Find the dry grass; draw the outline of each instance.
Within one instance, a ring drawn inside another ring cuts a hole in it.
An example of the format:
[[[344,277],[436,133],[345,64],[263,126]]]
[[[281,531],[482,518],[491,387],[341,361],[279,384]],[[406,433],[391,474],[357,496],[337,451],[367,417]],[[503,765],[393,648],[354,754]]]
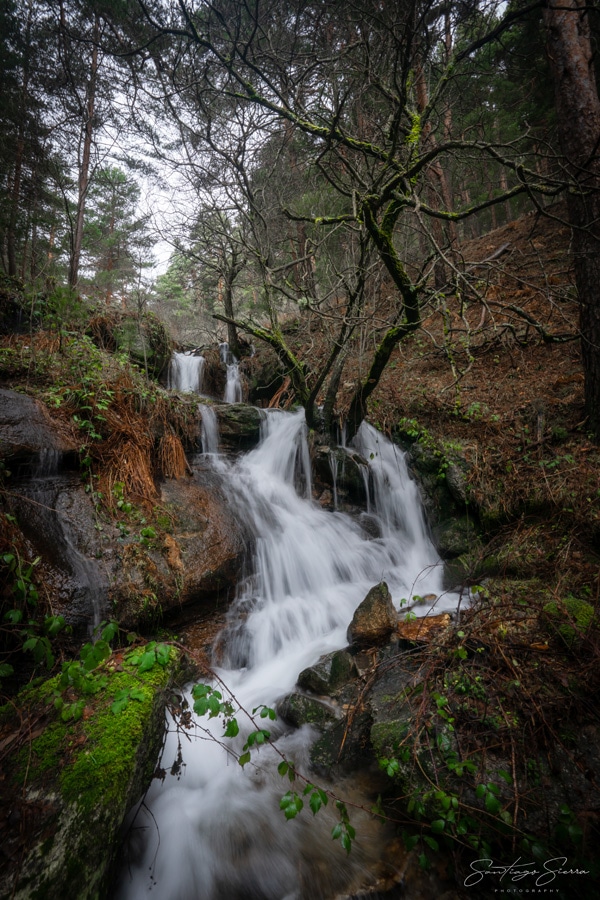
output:
[[[159,468],[163,477],[169,478],[178,479],[191,472],[181,440],[173,432],[163,434],[158,446],[157,459]]]

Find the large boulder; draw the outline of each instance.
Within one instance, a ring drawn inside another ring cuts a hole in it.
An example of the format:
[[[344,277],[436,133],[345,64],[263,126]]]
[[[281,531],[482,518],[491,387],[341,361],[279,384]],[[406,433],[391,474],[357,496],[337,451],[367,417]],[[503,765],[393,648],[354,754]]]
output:
[[[227,449],[238,450],[248,450],[257,445],[260,439],[261,422],[264,415],[258,408],[244,404],[221,404],[213,403],[212,407],[216,410],[219,426],[219,436],[221,444]]]
[[[67,426],[61,427],[58,421],[52,419],[48,409],[40,402],[24,394],[5,389],[0,389],[0,459],[19,458],[29,457],[39,459],[41,464],[50,458],[73,453],[77,450],[77,445]]]
[[[4,863],[0,877],[0,896],[20,900],[37,897],[47,900],[100,900],[110,895],[111,874],[122,840],[122,825],[128,811],[142,798],[150,783],[164,735],[166,701],[179,668],[178,652],[165,647],[161,661],[142,673],[119,654],[105,666],[106,684],[96,693],[85,697],[86,707],[78,720],[63,722],[52,701],[59,688],[58,679],[28,687],[15,704],[3,708],[0,719],[3,742],[13,751],[2,790],[15,824],[4,834]],[[117,711],[112,708],[117,692],[123,698]]]
[[[386,641],[395,630],[398,622],[398,615],[393,604],[390,592],[386,583],[382,582],[370,590],[355,612],[347,633],[348,644],[378,644]]]
[[[245,556],[248,539],[244,526],[230,505],[218,479],[214,474],[206,470],[191,478],[166,481],[161,487],[161,500],[173,517],[172,539],[168,543],[168,560],[172,568],[178,571],[180,586],[179,595],[176,602],[183,604],[215,597],[220,594],[228,594],[235,586],[240,577]]]

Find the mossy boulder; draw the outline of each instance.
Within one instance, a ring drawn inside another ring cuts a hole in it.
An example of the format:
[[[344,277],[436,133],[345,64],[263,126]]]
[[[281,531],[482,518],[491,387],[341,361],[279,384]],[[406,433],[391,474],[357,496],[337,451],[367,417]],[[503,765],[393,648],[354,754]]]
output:
[[[438,551],[443,559],[455,558],[468,553],[479,547],[480,543],[478,530],[470,518],[463,516],[444,521],[433,528],[433,536]]]
[[[338,717],[335,709],[330,705],[298,692],[292,692],[279,701],[277,705],[277,712],[283,721],[295,727],[300,727],[306,724],[312,725],[321,731],[336,721]]]
[[[322,656],[316,664],[302,671],[298,678],[298,686],[305,690],[311,691],[316,694],[334,696],[342,688],[356,677],[357,669],[353,658],[347,651],[339,650]]]
[[[260,438],[261,422],[264,415],[258,408],[244,404],[216,404],[212,407],[216,410],[219,426],[219,435],[220,441],[224,448],[235,450],[246,450],[251,449],[258,444]]]
[[[4,786],[13,793],[15,814],[28,824],[27,830],[14,829],[5,847],[9,859],[16,861],[0,875],[0,896],[24,900],[100,900],[109,894],[111,871],[120,843],[120,830],[127,812],[141,797],[150,783],[164,734],[165,701],[179,670],[179,655],[174,649],[164,648],[163,662],[142,673],[119,654],[108,660],[102,673],[107,684],[93,695],[86,695],[82,718],[64,723],[52,703],[58,688],[58,678],[24,690],[13,707],[19,710],[19,719],[4,718],[3,727],[18,733],[13,742],[18,748],[10,761],[11,785]],[[118,692],[130,698],[116,714],[111,707]]]
[[[378,644],[386,641],[395,630],[398,622],[398,615],[393,604],[390,592],[386,583],[382,582],[372,588],[356,610],[347,632],[347,639],[350,644]]]

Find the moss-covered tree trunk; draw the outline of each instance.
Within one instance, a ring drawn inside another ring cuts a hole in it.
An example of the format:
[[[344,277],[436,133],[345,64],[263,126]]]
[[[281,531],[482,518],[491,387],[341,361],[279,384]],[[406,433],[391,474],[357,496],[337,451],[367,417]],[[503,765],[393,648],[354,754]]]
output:
[[[575,275],[580,305],[580,321],[582,356],[585,378],[585,404],[590,427],[596,439],[600,443],[600,102],[595,78],[588,12],[584,0],[557,0],[549,5],[544,13],[547,35],[547,50],[555,82],[556,103],[561,147],[572,184],[568,197],[569,218],[573,229],[573,248]]]

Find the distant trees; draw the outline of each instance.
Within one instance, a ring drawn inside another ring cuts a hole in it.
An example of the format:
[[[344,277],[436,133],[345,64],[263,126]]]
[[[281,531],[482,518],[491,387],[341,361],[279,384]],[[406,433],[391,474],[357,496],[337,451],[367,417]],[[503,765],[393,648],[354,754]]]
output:
[[[227,0],[166,6],[138,1],[145,20],[143,49],[133,29],[128,36],[128,51],[154,66],[153,79],[186,147],[185,165],[201,160],[205,171],[225,165],[228,181],[216,188],[235,194],[236,221],[260,281],[268,321],[237,320],[238,324],[276,349],[312,424],[318,424],[316,402],[320,393],[334,394],[348,356],[359,352],[361,375],[345,417],[351,435],[366,413],[367,403],[397,344],[420,328],[424,316],[448,301],[443,279],[450,279],[456,290],[464,275],[454,260],[451,243],[462,222],[514,198],[558,192],[557,182],[540,177],[529,135],[517,132],[506,141],[494,113],[495,87],[488,88],[470,122],[453,112],[452,102],[481,66],[484,74],[495,65],[487,49],[508,33],[521,14],[493,2],[445,11],[431,0],[408,0],[395,4],[352,3],[344,5],[316,2],[259,0],[251,5]],[[280,326],[278,308],[292,302],[304,310],[304,318],[319,318],[331,339],[331,352],[318,368],[294,356]],[[482,173],[500,173],[485,191],[450,195],[448,183],[476,164]],[[381,294],[381,272],[393,289]],[[363,340],[367,328],[373,341]]]
[[[82,248],[88,273],[82,284],[96,297],[109,304],[116,295],[123,301],[125,291],[132,287],[151,254],[151,243],[145,230],[146,220],[137,213],[140,193],[140,189],[136,183],[128,179],[124,172],[116,167],[104,167],[96,171],[88,191],[87,208],[82,237]]]
[[[108,161],[121,151],[117,143],[126,124],[113,99],[122,63],[102,49],[108,33],[102,4],[81,0],[36,3],[31,0],[1,0],[0,5],[0,73],[3,89],[0,99],[0,244],[2,268],[7,275],[39,283],[41,287],[52,285],[54,279],[64,277],[72,291],[81,286],[80,275],[83,267],[88,287],[91,274],[98,274],[105,287],[92,293],[109,301],[113,291],[107,283],[123,270],[123,216],[135,220],[139,191],[134,182],[121,171],[119,190],[128,192],[127,198],[116,199],[116,184],[107,184]],[[104,250],[98,250],[99,233],[110,230],[110,213],[104,225],[100,221],[103,202],[121,202],[117,217],[121,219],[121,233],[104,234]],[[94,215],[87,215],[92,193],[97,200]],[[106,252],[111,239],[114,252]]]
[[[338,387],[353,366],[354,394],[343,410],[351,434],[366,414],[368,401],[398,344],[434,319],[439,325],[439,348],[448,354],[451,341],[468,341],[494,323],[493,312],[456,248],[459,240],[498,225],[530,204],[540,209],[567,189],[576,258],[588,414],[595,433],[600,434],[600,326],[598,318],[598,98],[590,38],[590,10],[583,0],[441,4],[434,0],[331,3],[320,0],[177,0],[137,0],[129,5],[93,0],[1,0],[0,72],[7,87],[0,101],[0,239],[4,272],[37,277],[62,263],[71,288],[82,287],[109,302],[130,283],[133,260],[146,254],[136,213],[137,192],[125,168],[124,140],[131,131],[183,191],[178,202],[179,228],[169,237],[179,256],[181,273],[216,306],[234,345],[240,328],[267,342],[278,355],[312,425],[319,425],[323,400],[326,429],[332,427]],[[291,313],[324,333],[330,350],[323,360],[299,359],[282,326]],[[547,341],[558,336],[514,305],[512,311]],[[557,82],[556,114],[551,103],[549,70]],[[548,55],[544,55],[542,11],[548,32]],[[465,369],[452,365],[457,380]]]

